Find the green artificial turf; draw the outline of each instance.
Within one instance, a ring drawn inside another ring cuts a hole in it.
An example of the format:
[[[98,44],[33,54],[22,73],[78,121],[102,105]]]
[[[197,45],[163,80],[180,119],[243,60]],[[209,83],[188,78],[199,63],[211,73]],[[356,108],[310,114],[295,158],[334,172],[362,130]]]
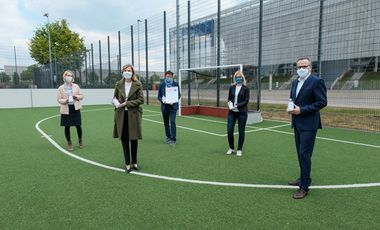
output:
[[[339,189],[312,189],[310,194],[305,200],[292,200],[293,189],[243,188],[196,184],[151,178],[104,169],[72,158],[59,151],[36,130],[35,126],[38,121],[58,114],[58,108],[35,108],[31,109],[0,109],[1,150],[0,155],[0,229],[305,229],[377,229],[380,223],[380,187]],[[162,122],[158,106],[144,106],[143,140],[139,141],[138,160],[143,172],[165,176],[208,181],[255,184],[282,185],[298,176],[298,166],[291,127],[284,122],[268,121],[248,126],[246,131],[282,125],[274,130],[263,130],[247,133],[242,157],[224,155],[227,149],[227,138],[185,129],[191,128],[221,135],[226,134],[225,119],[201,116],[187,117],[177,117],[177,146],[173,148],[164,143],[164,132],[163,125],[152,121]],[[318,132],[318,137],[335,140],[317,139],[313,157],[312,173],[313,185],[330,185],[380,182],[379,164],[380,160],[380,148],[337,142],[346,141],[380,146],[380,134],[331,128],[327,127]],[[75,145],[74,154],[112,167],[123,168],[123,159],[120,140],[112,138],[113,120],[113,109],[109,106],[86,106],[82,111],[83,131],[86,148],[78,149],[75,128],[70,131]],[[66,148],[63,127],[59,127],[59,116],[41,122],[40,128],[62,147]]]

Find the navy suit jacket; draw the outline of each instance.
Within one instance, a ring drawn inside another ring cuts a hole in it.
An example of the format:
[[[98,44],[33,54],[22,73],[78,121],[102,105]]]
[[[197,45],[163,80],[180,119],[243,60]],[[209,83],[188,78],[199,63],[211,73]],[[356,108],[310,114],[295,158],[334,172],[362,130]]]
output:
[[[166,85],[165,81],[161,83],[158,90],[158,99],[161,103],[161,110],[163,110],[166,104],[163,103],[162,98],[164,96],[166,96]],[[181,96],[179,86],[177,82],[173,81],[172,86],[173,87],[178,87],[178,97],[180,100]],[[171,106],[173,106],[173,109],[178,110],[179,104],[177,103],[175,103]]]
[[[310,75],[305,81],[296,98],[296,92],[298,81],[299,79],[293,80],[290,94],[290,98],[293,100],[294,104],[300,107],[301,114],[297,115],[292,115],[292,127],[298,130],[303,131],[307,131],[316,130],[322,128],[319,109],[320,110],[327,105],[327,101],[326,88],[324,81],[320,78],[314,75]]]
[[[243,84],[239,92],[237,100],[237,107],[240,113],[241,112],[248,112],[249,93],[250,91],[248,87],[244,85]],[[236,85],[232,85],[229,89],[228,100],[234,103],[235,97]]]

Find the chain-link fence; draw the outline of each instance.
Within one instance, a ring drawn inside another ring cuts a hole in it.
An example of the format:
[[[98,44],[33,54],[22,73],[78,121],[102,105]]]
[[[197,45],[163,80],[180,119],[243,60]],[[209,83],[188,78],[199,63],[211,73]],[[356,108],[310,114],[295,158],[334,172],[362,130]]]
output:
[[[255,90],[254,96],[258,105],[252,105],[252,109],[261,109],[265,118],[290,119],[283,111],[289,95],[290,82],[296,78],[295,63],[298,57],[307,56],[313,61],[313,72],[324,79],[329,90],[328,94],[329,106],[322,112],[327,125],[380,131],[380,60],[380,2],[368,0],[221,0],[208,1],[194,0],[189,1],[178,0],[175,7],[147,18],[137,18],[129,25],[98,41],[95,41],[81,53],[68,57],[57,57],[52,50],[52,67],[34,65],[27,52],[19,52],[17,47],[0,47],[0,61],[6,63],[1,71],[0,87],[36,87],[40,88],[57,87],[61,82],[62,71],[69,69],[76,71],[77,81],[82,87],[93,88],[97,87],[112,88],[120,76],[121,66],[127,63],[133,64],[143,85],[148,103],[155,103],[157,94],[155,90],[162,79],[164,71],[170,69],[178,76],[180,69],[243,64],[245,76],[258,80],[261,91]],[[218,91],[215,106],[224,106],[227,95],[223,94],[220,84],[223,73],[219,73],[215,80],[204,82]],[[69,60],[75,57],[82,57],[81,61],[75,65]]]

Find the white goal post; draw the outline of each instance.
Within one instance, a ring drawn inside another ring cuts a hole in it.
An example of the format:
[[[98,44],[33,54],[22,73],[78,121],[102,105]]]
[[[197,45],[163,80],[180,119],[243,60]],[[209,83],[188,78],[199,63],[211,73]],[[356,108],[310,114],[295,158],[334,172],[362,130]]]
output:
[[[179,74],[178,79],[179,87],[182,97],[185,95],[183,95],[182,86],[182,80],[186,79],[182,79],[184,75],[184,73],[195,71],[200,71],[198,72],[207,71],[221,69],[221,70],[226,69],[234,69],[234,71],[239,70],[243,72],[243,64],[232,64],[230,65],[213,66],[205,67],[199,67],[187,68],[179,69]],[[250,111],[248,114],[248,119],[247,124],[257,123],[262,121],[261,112],[259,111]],[[195,84],[196,90],[198,94],[198,103],[200,99],[199,93],[199,89],[198,80],[195,74],[195,80],[193,84]],[[181,98],[179,101],[179,116],[181,116]],[[203,89],[203,91],[209,91],[207,92],[214,91],[211,89]],[[187,82],[188,85],[191,82]],[[219,73],[222,74],[222,72]],[[191,87],[190,85],[189,88]]]
[[[189,68],[179,69],[179,72],[178,81],[181,94],[182,96],[182,72],[185,71],[203,70],[208,70],[220,68],[225,68],[238,67],[240,71],[243,71],[243,64],[233,64],[229,65],[216,66],[204,67],[199,67]],[[181,100],[179,100],[179,116],[181,116]]]

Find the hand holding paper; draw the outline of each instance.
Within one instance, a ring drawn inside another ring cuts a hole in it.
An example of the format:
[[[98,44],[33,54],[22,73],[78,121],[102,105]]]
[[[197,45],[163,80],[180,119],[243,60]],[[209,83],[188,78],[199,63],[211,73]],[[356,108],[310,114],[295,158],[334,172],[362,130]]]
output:
[[[69,96],[68,98],[68,102],[71,103],[73,103],[73,96]]]
[[[115,108],[119,108],[121,104],[120,103],[118,100],[119,99],[113,98],[112,103],[114,104]]]
[[[230,101],[229,100],[227,104],[229,108],[229,110],[233,110],[234,108],[233,103]]]
[[[178,103],[179,101],[179,97],[178,92],[179,90],[177,86],[172,86],[174,87],[166,87],[165,92],[166,97],[165,98],[165,103],[167,104],[171,104]]]

